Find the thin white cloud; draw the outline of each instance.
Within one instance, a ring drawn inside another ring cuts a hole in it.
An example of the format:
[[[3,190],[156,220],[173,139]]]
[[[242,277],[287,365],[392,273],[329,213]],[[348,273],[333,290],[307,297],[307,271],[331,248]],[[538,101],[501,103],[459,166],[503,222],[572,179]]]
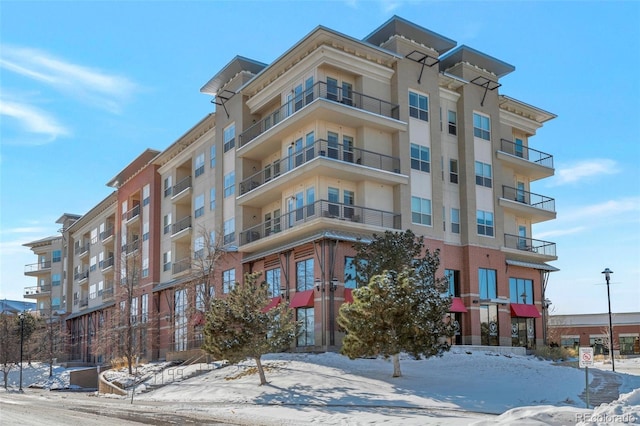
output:
[[[574,183],[593,176],[597,176],[615,174],[619,172],[616,161],[609,159],[590,159],[588,160],[583,160],[576,163],[559,168],[556,172],[553,184],[557,186],[561,185]]]
[[[615,216],[622,215],[627,215],[631,212],[640,212],[640,197],[628,197],[615,200],[609,200],[601,203],[590,205],[577,207],[565,213],[562,217],[563,221],[573,221],[586,219],[601,220],[602,218],[606,218],[610,219]]]
[[[543,239],[561,236],[568,235],[577,234],[582,232],[588,228],[580,225],[579,227],[577,227],[566,229],[566,228],[536,233],[536,238]]]
[[[136,84],[125,77],[65,61],[41,50],[2,45],[2,56],[0,60],[0,67],[55,88],[64,94],[81,99],[82,101],[107,110],[114,113],[120,113],[123,103],[127,101],[138,88]]]
[[[0,100],[0,116],[5,117],[5,126],[7,119],[14,121],[23,130],[36,136],[32,138],[22,137],[18,140],[4,140],[3,143],[19,144],[38,145],[46,144],[55,140],[61,136],[68,136],[71,132],[48,113],[33,106],[5,100]]]

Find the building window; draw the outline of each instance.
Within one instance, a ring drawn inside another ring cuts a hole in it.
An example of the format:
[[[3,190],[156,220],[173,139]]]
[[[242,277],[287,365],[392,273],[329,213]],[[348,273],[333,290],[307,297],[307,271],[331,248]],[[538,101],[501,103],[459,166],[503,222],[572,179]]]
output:
[[[444,274],[449,284],[448,291],[448,295],[454,297],[460,297],[460,271],[456,270],[449,269],[445,269],[445,273]]]
[[[164,196],[167,197],[172,195],[172,176],[167,176],[164,180]]]
[[[265,282],[267,283],[268,291],[270,297],[275,297],[280,295],[281,281],[281,268],[274,268],[265,272]]]
[[[53,274],[52,275],[52,283],[51,281],[52,286],[60,286],[61,284],[61,274],[57,273]]]
[[[175,314],[174,331],[174,351],[183,351],[187,349],[187,326],[188,322],[187,313],[187,289],[176,290],[174,297]]]
[[[235,269],[231,269],[223,271],[222,281],[223,287],[223,292],[224,294],[228,294],[233,288],[235,284]]]
[[[163,253],[163,271],[169,271],[171,268],[171,251],[166,251],[168,252]]]
[[[230,196],[235,195],[235,171],[231,171],[231,172],[224,176],[224,198],[226,198]]]
[[[147,222],[146,221],[143,225],[143,241],[147,241],[149,238],[150,233],[149,230],[149,223]]]
[[[345,257],[344,276],[344,287],[347,288],[355,289],[357,286],[356,273],[355,262],[353,257]]]
[[[150,185],[148,184],[143,187],[143,206],[147,206],[150,202]]]
[[[428,114],[428,97],[411,91],[409,93],[409,113],[411,117],[419,119],[425,121],[429,121]]]
[[[194,204],[194,217],[197,218],[203,215],[204,213],[204,202],[205,202],[204,198],[204,194],[199,194],[201,195],[196,196]]]
[[[210,209],[211,211],[215,210],[216,204],[216,190],[215,188],[211,188],[210,191]]]
[[[511,278],[509,279],[510,293],[510,303],[521,304],[534,304],[533,295],[533,281],[529,279]]]
[[[448,113],[448,133],[452,135],[457,135],[457,113],[454,111],[449,110]]]
[[[52,253],[52,262],[56,263],[61,261],[61,250],[54,250]]]
[[[302,291],[309,290],[313,289],[314,283],[314,259],[309,259],[297,262],[296,263],[296,291]]]
[[[449,163],[450,177],[450,182],[456,184],[458,184],[458,177],[459,179],[458,172],[458,163],[457,159],[450,159]]]
[[[474,136],[482,139],[489,140],[491,135],[490,132],[491,131],[490,126],[490,118],[486,116],[478,114],[479,113],[474,113],[473,116],[474,132]]]
[[[561,341],[560,345],[565,348],[578,350],[580,345],[580,338],[575,336],[561,336]]]
[[[411,143],[411,168],[417,170],[425,172],[430,172],[430,152],[429,147],[419,145]]]
[[[431,226],[432,222],[432,215],[431,200],[412,196],[411,199],[411,203],[412,223],[420,224],[424,225]]]
[[[478,271],[478,275],[479,289],[480,299],[488,300],[497,298],[497,278],[496,270],[480,268]]]
[[[170,233],[171,232],[172,218],[171,213],[169,213],[165,215],[164,214],[163,223],[164,229],[163,227],[164,234]]]
[[[197,259],[203,259],[204,257],[204,249],[205,245],[204,236],[198,236],[194,241],[194,258]]]
[[[479,210],[477,212],[477,231],[478,235],[490,236],[494,235],[493,213]]]
[[[312,346],[315,344],[314,331],[315,326],[314,321],[314,308],[310,307],[311,308],[297,308],[296,311],[297,315],[297,319],[301,325],[299,330],[300,334],[298,335],[297,342],[297,346]]]
[[[235,147],[235,123],[232,124],[223,130],[223,137],[224,147],[223,149],[225,153],[231,149]]]
[[[216,163],[216,146],[214,145],[212,145],[210,149],[210,167],[213,168],[215,167]]]
[[[454,233],[459,234],[460,232],[460,213],[459,209],[455,208],[451,208],[451,232]]]
[[[197,177],[203,174],[205,170],[204,164],[205,162],[205,155],[206,154],[202,153],[195,158],[194,162],[194,166],[195,172],[194,170],[195,177]]]
[[[235,218],[231,218],[231,219],[225,221],[223,225],[224,236],[223,239],[223,244],[229,244],[235,241]]]
[[[517,347],[525,347],[529,349],[535,349],[535,322],[534,318],[527,318],[513,317],[511,320],[511,330],[512,346]]]
[[[148,322],[149,317],[148,316],[149,308],[149,304],[148,299],[149,301],[149,295],[145,293],[141,296],[140,300],[141,312],[141,322],[145,323]]]
[[[476,184],[482,186],[490,188],[492,187],[492,166],[489,164],[476,161],[475,164],[475,170]]]

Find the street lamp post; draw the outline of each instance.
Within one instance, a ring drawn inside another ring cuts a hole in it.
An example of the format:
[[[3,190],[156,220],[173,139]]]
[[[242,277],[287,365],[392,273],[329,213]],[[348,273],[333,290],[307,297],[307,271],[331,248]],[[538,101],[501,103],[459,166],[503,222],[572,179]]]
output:
[[[609,287],[610,279],[610,275],[614,272],[607,268],[601,273],[605,274],[605,278],[607,286],[608,307],[609,325],[609,338],[610,354],[612,366],[612,369],[615,373],[614,351],[613,334],[612,319],[610,297],[610,291]]]
[[[24,320],[25,314],[26,313],[22,312],[19,314],[20,322],[20,363],[19,386],[19,392],[23,392],[22,386],[23,380],[23,348],[24,332],[23,334],[24,328]]]

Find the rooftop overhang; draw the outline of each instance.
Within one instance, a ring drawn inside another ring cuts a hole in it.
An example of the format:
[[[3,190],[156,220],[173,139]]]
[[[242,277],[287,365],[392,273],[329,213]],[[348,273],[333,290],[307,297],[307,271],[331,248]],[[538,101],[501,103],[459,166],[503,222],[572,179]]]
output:
[[[462,63],[466,63],[484,70],[500,78],[514,71],[515,67],[512,65],[476,50],[465,45],[462,45],[440,57],[440,71],[445,72],[457,64]]]
[[[499,106],[502,110],[510,112],[522,117],[529,119],[541,124],[557,117],[558,116],[554,114],[504,95],[499,95]]]
[[[121,171],[106,184],[106,185],[117,189],[125,182],[134,176],[154,159],[161,152],[148,148],[140,154],[137,158],[132,161]]]
[[[214,96],[218,96],[218,93],[221,88],[238,74],[244,71],[250,72],[252,74],[257,74],[267,66],[267,64],[241,56],[236,56],[207,82],[200,90],[201,93],[209,94]]]
[[[432,31],[415,24],[398,16],[394,16],[387,21],[362,40],[373,45],[380,46],[394,36],[398,35],[423,45],[438,52],[439,55],[444,53],[455,47],[457,43],[450,39]]]

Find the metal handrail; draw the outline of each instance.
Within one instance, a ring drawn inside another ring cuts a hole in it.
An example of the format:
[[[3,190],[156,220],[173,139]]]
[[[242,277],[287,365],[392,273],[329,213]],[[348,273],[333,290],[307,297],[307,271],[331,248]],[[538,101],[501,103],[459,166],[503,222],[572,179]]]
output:
[[[531,162],[539,164],[546,167],[553,168],[553,155],[540,151],[534,149],[524,145],[519,145],[507,139],[501,139],[501,151],[515,156]]]
[[[510,234],[505,234],[504,237],[505,243],[505,247],[549,256],[556,256],[556,243]]]
[[[191,216],[186,216],[178,221],[174,224],[172,226],[172,235],[174,235],[178,233],[183,230],[191,227]]]
[[[503,185],[503,198],[525,204],[537,208],[553,212],[555,212],[555,200],[552,198],[530,192],[509,186]]]
[[[172,187],[172,191],[173,197],[177,196],[179,194],[183,191],[191,187],[191,176],[188,176],[182,179],[182,180]]]
[[[51,261],[44,261],[46,262],[41,262],[30,264],[25,265],[25,269],[24,271],[25,273],[42,271],[43,270],[50,269],[51,267]]]

